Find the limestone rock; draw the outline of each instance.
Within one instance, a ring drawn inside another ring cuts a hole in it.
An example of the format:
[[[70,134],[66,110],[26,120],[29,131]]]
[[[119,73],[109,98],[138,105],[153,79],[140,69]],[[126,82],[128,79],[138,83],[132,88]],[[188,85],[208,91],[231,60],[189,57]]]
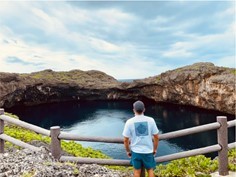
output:
[[[0,154],[0,177],[11,177],[9,176],[16,177],[26,176],[43,177],[92,177],[96,176],[103,177],[131,177],[133,174],[126,172],[122,172],[108,169],[108,168],[94,164],[90,165],[85,164],[81,165],[74,163],[67,162],[63,163],[56,161],[48,152],[45,147],[41,147],[41,150],[38,152],[33,152],[27,149],[19,150],[15,150],[12,152]]]
[[[90,100],[132,100],[143,99],[152,100],[158,102],[167,102],[177,104],[187,105],[199,107],[207,109],[215,110],[231,114],[235,114],[235,109],[236,95],[235,90],[236,70],[232,68],[218,67],[211,63],[197,63],[192,65],[165,72],[159,75],[139,80],[135,80],[130,83],[122,83],[100,71],[88,71],[74,70],[67,72],[55,72],[51,70],[46,70],[29,74],[0,73],[0,107],[8,108],[17,105],[35,105],[39,104],[57,102],[77,100],[77,101]]]
[[[144,86],[141,92],[148,97],[156,101],[161,102],[168,102],[177,104],[188,105],[199,107],[207,109],[216,110],[232,114],[235,114],[235,103],[236,99],[235,84],[235,80],[236,76],[235,69],[225,68],[221,67],[217,67],[210,63],[198,63],[193,65],[188,66],[164,73],[158,76],[147,79],[145,88]]]

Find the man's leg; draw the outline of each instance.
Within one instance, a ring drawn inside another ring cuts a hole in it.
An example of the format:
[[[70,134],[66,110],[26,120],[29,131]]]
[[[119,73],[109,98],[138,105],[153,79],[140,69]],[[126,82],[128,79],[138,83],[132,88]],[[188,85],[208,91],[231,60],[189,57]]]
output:
[[[141,173],[141,169],[135,169],[134,167],[134,177],[140,177]]]
[[[144,154],[142,157],[143,162],[144,166],[147,170],[148,174],[148,177],[155,177],[154,172],[155,166],[156,168],[156,163],[154,158],[153,153],[148,153],[150,154]]]
[[[141,173],[142,162],[140,156],[140,154],[132,152],[131,161],[132,166],[133,164],[134,170],[134,177],[140,177]]]
[[[147,169],[148,175],[148,177],[155,177],[154,172],[155,171],[151,168],[152,169]]]

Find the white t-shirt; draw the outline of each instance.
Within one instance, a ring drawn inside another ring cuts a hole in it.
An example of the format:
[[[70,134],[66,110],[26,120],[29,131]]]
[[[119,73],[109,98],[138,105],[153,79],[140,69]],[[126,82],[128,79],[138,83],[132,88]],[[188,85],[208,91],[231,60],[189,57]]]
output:
[[[158,134],[159,131],[153,118],[147,116],[141,115],[136,115],[136,116],[128,120],[127,121],[124,128],[123,132],[123,136],[126,137],[128,137],[130,140],[130,147],[133,152],[138,153],[152,153],[153,151],[153,147],[152,136],[156,134]]]

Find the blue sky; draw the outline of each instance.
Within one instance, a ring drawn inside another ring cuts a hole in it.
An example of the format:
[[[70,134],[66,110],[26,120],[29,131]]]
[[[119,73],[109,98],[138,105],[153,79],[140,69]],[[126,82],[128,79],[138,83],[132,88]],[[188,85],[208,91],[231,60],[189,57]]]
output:
[[[56,71],[68,71],[73,69],[88,70],[100,70],[118,79],[144,78],[160,74],[162,72],[198,62],[211,62],[218,66],[232,67],[235,68],[235,32],[236,28],[235,15],[235,1],[180,1],[91,1],[18,1],[12,2],[0,1],[0,72],[10,72],[25,73],[48,69],[52,69]]]

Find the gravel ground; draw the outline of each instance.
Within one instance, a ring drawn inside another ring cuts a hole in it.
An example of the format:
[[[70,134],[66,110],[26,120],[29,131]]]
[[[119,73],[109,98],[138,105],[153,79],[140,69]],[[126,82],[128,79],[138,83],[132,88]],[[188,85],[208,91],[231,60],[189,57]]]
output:
[[[41,147],[39,152],[34,152],[27,149],[19,150],[12,150],[6,153],[0,154],[0,177],[130,177],[132,176],[131,172],[124,172],[112,170],[105,167],[94,164],[89,165],[85,164],[82,165],[74,163],[67,162],[61,163],[54,159],[53,158],[45,147]]]

